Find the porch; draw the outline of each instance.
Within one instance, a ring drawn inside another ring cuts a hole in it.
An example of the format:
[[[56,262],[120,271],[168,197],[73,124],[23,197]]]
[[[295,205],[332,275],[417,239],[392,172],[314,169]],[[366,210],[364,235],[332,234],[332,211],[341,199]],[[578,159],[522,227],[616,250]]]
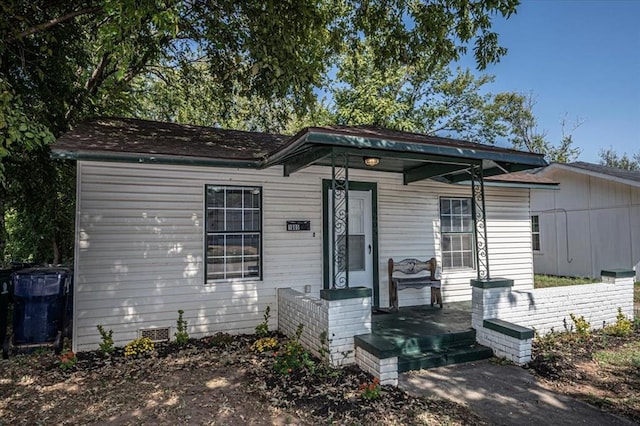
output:
[[[354,336],[355,347],[365,351],[379,359],[397,358],[398,372],[437,367],[452,364],[489,358],[493,355],[491,349],[476,343],[476,334],[471,322],[472,316],[471,301],[446,303],[444,309],[435,308],[428,306],[415,306],[400,308],[399,312],[387,313],[375,310],[371,320],[371,333]]]

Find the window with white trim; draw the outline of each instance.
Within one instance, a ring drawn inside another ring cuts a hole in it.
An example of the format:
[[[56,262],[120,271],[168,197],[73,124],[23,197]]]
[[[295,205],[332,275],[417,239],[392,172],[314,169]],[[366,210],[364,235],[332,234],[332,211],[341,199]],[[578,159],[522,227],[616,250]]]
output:
[[[442,264],[443,268],[455,269],[456,268],[474,268],[473,228],[472,203],[471,198],[440,198],[440,220]]]
[[[532,240],[532,245],[533,251],[541,251],[540,233],[539,220],[539,215],[532,215],[531,218]]]
[[[206,195],[206,275],[207,281],[240,279],[261,279],[262,273],[261,248],[262,232],[262,187],[247,187],[207,185],[205,189]]]

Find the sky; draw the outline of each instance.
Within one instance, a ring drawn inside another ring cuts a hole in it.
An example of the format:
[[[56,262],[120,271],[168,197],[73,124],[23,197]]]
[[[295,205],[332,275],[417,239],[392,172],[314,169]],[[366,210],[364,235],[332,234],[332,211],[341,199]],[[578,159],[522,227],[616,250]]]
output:
[[[499,34],[500,45],[508,48],[508,52],[499,63],[488,67],[484,72],[495,76],[496,81],[487,88],[492,93],[511,91],[532,94],[537,102],[534,108],[540,130],[546,131],[549,140],[557,143],[562,137],[562,120],[566,117],[565,131],[573,135],[574,145],[582,149],[578,161],[599,162],[599,151],[610,147],[619,154],[640,153],[640,0],[522,0],[517,13],[506,20],[496,17],[492,28]],[[577,120],[583,124],[571,132]],[[472,67],[471,63],[461,65]]]

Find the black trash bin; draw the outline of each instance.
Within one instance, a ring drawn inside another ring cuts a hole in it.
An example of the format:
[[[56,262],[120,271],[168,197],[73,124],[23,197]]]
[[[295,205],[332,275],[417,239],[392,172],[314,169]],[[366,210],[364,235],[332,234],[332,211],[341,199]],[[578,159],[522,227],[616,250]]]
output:
[[[14,310],[13,319],[13,332],[12,341],[15,346],[33,346],[53,343],[56,353],[60,353],[62,346],[63,332],[65,325],[67,295],[69,290],[71,277],[69,270],[62,268],[31,268],[12,273]]]
[[[14,270],[12,269],[0,270],[0,342],[4,342],[6,338],[7,332],[9,305],[11,294],[11,276]]]

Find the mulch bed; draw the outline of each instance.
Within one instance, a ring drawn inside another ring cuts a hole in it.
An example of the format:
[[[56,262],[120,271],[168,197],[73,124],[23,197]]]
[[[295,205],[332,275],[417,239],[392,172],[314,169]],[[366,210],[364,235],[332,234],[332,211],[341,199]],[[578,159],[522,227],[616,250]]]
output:
[[[482,425],[484,421],[465,407],[449,401],[411,396],[395,387],[381,386],[379,398],[365,399],[360,387],[372,383],[372,377],[355,367],[332,369],[315,360],[316,368],[293,371],[289,374],[278,374],[273,367],[274,362],[272,353],[256,354],[250,349],[256,336],[230,336],[222,334],[201,339],[190,339],[187,345],[161,344],[149,355],[136,358],[125,357],[121,349],[107,357],[96,351],[77,353],[77,364],[64,372],[60,367],[60,359],[51,353],[22,355],[0,362],[0,424],[93,424],[97,423],[124,424],[222,424],[237,425],[304,424],[369,424],[392,425],[423,424]],[[282,336],[275,336],[281,343],[286,339]]]

